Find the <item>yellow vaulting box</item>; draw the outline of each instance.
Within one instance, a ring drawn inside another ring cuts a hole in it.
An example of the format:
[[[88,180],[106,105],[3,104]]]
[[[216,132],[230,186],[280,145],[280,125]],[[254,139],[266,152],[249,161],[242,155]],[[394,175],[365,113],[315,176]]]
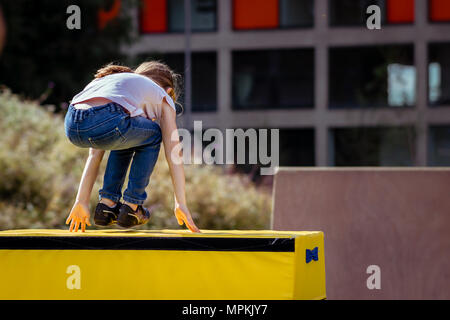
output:
[[[325,283],[324,242],[323,232],[255,231],[216,231],[202,230],[202,234],[193,234],[187,231],[173,230],[153,230],[127,231],[110,229],[106,231],[89,231],[75,234],[64,230],[16,230],[0,232],[0,299],[141,299],[174,300],[254,300],[326,299]]]

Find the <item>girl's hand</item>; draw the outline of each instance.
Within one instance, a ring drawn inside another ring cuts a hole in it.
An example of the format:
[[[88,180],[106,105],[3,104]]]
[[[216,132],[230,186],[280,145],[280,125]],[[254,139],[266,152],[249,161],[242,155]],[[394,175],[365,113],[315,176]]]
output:
[[[88,205],[82,203],[78,201],[76,201],[66,221],[66,225],[67,223],[68,225],[70,221],[70,226],[69,230],[70,232],[74,231],[77,232],[79,228],[80,223],[82,232],[85,232],[86,223],[89,226],[91,226],[89,219],[90,219],[90,215]]]
[[[200,231],[196,225],[195,224],[188,209],[185,205],[180,204],[176,204],[174,211],[174,213],[179,224],[179,225],[183,225],[183,223],[185,224],[188,229],[192,232],[200,233]]]

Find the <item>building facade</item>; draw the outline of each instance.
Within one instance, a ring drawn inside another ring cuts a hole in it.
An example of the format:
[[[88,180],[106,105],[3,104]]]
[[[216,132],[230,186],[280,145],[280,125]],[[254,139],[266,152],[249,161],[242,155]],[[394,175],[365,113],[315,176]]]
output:
[[[191,0],[191,18],[192,32],[189,42],[192,52],[192,108],[187,112],[183,126],[191,128],[194,120],[203,121],[203,128],[280,128],[280,166],[450,166],[450,2],[441,0],[218,0]],[[140,60],[150,57],[159,57],[180,72],[184,72],[184,54],[186,43],[184,31],[184,0],[146,0],[134,14],[134,29],[139,40],[126,50]],[[381,29],[370,30],[365,23],[373,14],[366,9],[374,4],[380,8]]]

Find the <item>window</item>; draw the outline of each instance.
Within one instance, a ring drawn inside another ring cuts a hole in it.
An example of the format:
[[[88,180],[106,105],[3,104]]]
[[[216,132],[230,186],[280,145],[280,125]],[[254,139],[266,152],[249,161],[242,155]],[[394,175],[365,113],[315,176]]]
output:
[[[331,153],[332,165],[339,166],[412,166],[414,162],[415,150],[415,132],[413,127],[375,127],[371,128],[361,127],[359,128],[340,128],[331,130]]]
[[[233,77],[233,109],[240,110],[277,109],[310,108],[314,106],[314,49],[290,49],[288,50],[279,50],[237,51],[232,53]]]
[[[434,126],[430,128],[429,133],[429,143],[428,162],[430,166],[450,166],[450,125],[448,126]]]
[[[315,166],[315,146],[314,129],[308,128],[300,129],[279,129],[279,166]],[[254,152],[253,156],[256,156],[255,151],[250,148],[249,139],[246,137],[245,146],[245,164],[237,164],[237,141],[235,137],[234,146],[234,156],[235,170],[239,172],[251,175],[253,181],[259,182],[260,178],[260,167],[268,167],[268,165],[262,165],[258,155],[257,164],[250,164],[250,152]],[[267,148],[268,152],[267,156],[272,157],[271,153],[271,136],[270,129],[269,128],[267,134],[268,144]],[[258,129],[256,129],[258,142],[256,144],[258,147],[260,137]]]
[[[450,1],[446,0],[429,0],[429,20],[433,22],[450,22]]]
[[[330,21],[330,25],[335,26],[365,26],[369,14],[366,13],[369,6],[373,5],[377,5],[380,7],[382,15],[381,20],[382,24],[393,24],[414,23],[414,0],[338,0],[329,0]]]
[[[184,32],[184,0],[143,0],[140,15],[140,27],[141,33],[153,33],[176,32]],[[212,31],[216,30],[216,10],[217,0],[191,0],[191,23],[192,31],[196,32],[205,31]]]
[[[429,104],[432,106],[444,105],[445,104],[450,105],[450,43],[435,43],[429,45],[429,61],[428,84],[429,88],[428,93]]]
[[[314,129],[280,129],[279,156],[280,166],[315,166],[315,140]]]
[[[259,29],[291,28],[298,27],[313,27],[313,16],[314,0],[309,0],[233,0],[233,21],[234,29],[240,30]]]
[[[414,106],[416,101],[416,71],[414,66],[413,45],[390,45],[388,46],[348,47],[331,48],[329,52],[329,108],[353,108],[376,107],[403,107]]]
[[[279,0],[280,12],[280,27],[290,28],[293,27],[312,27],[314,19],[314,3],[310,0],[306,1],[302,0]]]
[[[192,31],[214,31],[216,28],[216,0],[191,0],[191,15]],[[184,0],[168,0],[169,12],[169,31],[174,32],[184,32],[184,25],[185,21],[184,16]]]
[[[217,111],[217,56],[215,52],[193,52],[192,57],[192,112],[198,112]],[[154,59],[161,60],[167,64],[176,72],[182,75],[184,80],[184,53],[170,53],[168,54],[155,54],[140,56],[139,62],[147,60]],[[179,102],[183,105],[184,97],[184,93],[179,98]]]

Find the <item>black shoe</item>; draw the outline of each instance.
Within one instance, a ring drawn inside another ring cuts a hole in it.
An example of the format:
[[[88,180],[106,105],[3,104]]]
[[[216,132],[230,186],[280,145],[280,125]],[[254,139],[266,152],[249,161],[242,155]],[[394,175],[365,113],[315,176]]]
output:
[[[150,217],[150,211],[142,206],[143,205],[138,205],[135,212],[131,207],[126,204],[122,204],[118,218],[117,223],[120,226],[124,228],[129,228],[137,226],[142,225],[148,222]]]
[[[112,208],[102,203],[98,203],[95,210],[94,221],[95,225],[105,227],[103,226],[108,226],[116,223],[120,212],[120,209],[122,205],[120,202],[116,202],[118,203],[113,207]]]

